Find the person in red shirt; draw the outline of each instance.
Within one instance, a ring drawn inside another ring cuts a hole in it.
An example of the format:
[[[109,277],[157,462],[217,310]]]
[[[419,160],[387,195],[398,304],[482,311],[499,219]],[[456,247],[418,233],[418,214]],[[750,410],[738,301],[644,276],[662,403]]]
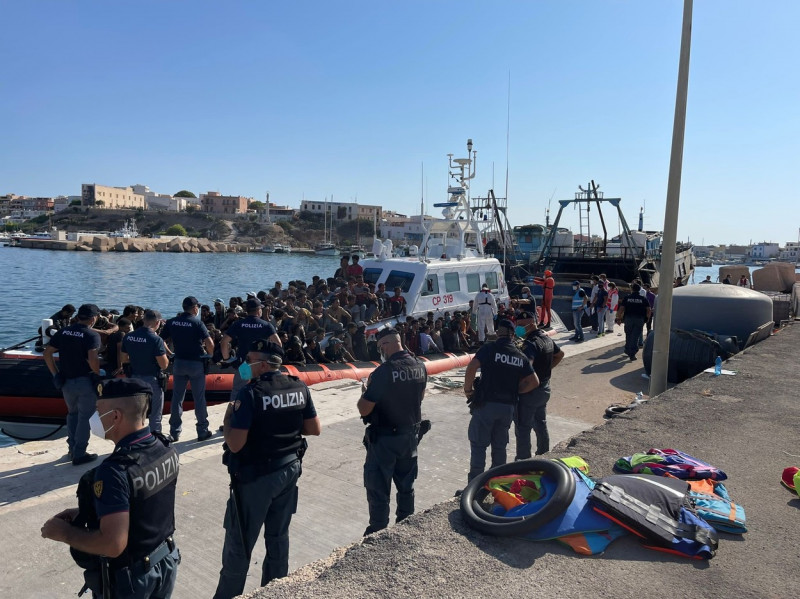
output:
[[[352,257],[352,263],[347,269],[347,274],[348,278],[353,277],[357,279],[358,277],[363,275],[363,267],[359,263],[359,257],[356,253]]]
[[[551,308],[553,296],[553,292],[555,285],[555,281],[550,270],[544,270],[544,278],[534,277],[534,284],[543,286],[543,298],[541,310],[540,321],[542,328],[547,328],[551,326]]]

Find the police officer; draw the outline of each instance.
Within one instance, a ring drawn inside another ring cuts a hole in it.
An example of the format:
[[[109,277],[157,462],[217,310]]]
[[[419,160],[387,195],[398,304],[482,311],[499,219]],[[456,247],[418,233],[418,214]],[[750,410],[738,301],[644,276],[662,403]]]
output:
[[[147,384],[151,390],[151,404],[149,414],[149,425],[152,432],[161,432],[161,423],[164,400],[164,385],[167,375],[164,371],[168,368],[168,359],[164,342],[155,332],[161,322],[161,314],[157,311],[149,309],[144,311],[143,325],[124,337],[122,343],[122,362],[130,364],[130,376],[138,378]]]
[[[506,449],[509,439],[509,431],[519,394],[527,393],[538,386],[539,382],[528,359],[514,345],[515,326],[509,319],[500,319],[497,326],[498,339],[481,347],[466,368],[464,390],[471,407],[472,418],[469,425],[468,436],[471,447],[470,467],[468,482],[485,470],[486,448],[491,446],[491,467],[495,467],[506,463]],[[474,388],[475,376],[479,368],[481,372],[480,386]]]
[[[484,283],[480,291],[476,296],[473,305],[473,310],[477,316],[478,341],[483,343],[487,334],[491,336],[495,334],[494,319],[497,314],[497,306],[496,301],[489,288],[488,284]]]
[[[95,409],[95,403],[97,396],[92,376],[101,376],[98,351],[101,344],[100,335],[92,328],[99,314],[99,308],[93,304],[83,304],[78,310],[76,323],[58,331],[54,334],[44,352],[44,360],[53,378],[54,387],[61,391],[67,406],[67,434],[68,454],[74,466],[94,461],[98,456],[93,453],[87,453],[90,432],[89,420]],[[54,355],[59,352],[59,361],[57,366]]]
[[[364,440],[367,450],[364,472],[364,480],[369,508],[369,525],[363,535],[367,535],[386,528],[389,522],[391,484],[393,479],[397,492],[396,523],[414,513],[414,483],[418,473],[417,456],[418,437],[421,424],[421,404],[425,393],[427,374],[424,364],[414,356],[403,349],[399,333],[394,328],[386,328],[377,333],[377,346],[383,363],[372,372],[357,405],[360,414],[369,425]]]
[[[222,568],[214,599],[226,599],[240,595],[243,591],[253,549],[263,524],[267,558],[263,561],[261,585],[288,574],[289,542],[288,532],[292,514],[296,511],[298,495],[296,484],[301,472],[301,461],[307,443],[302,435],[320,435],[321,427],[308,387],[298,379],[280,372],[283,355],[282,347],[262,338],[252,344],[244,362],[239,367],[242,379],[251,382],[242,389],[234,402],[230,403],[224,418],[224,437],[227,448],[223,459],[231,476],[231,496],[228,502],[224,522],[226,532],[222,556]]]
[[[115,450],[98,467],[85,473],[78,485],[78,508],[64,510],[46,521],[41,530],[42,537],[69,544],[74,559],[85,569],[86,586],[96,597],[169,598],[174,587],[180,555],[173,540],[175,491],[178,472],[178,454],[165,438],[151,432],[146,423],[150,387],[137,379],[111,379],[99,385],[96,406],[91,423],[92,433],[115,442]]]
[[[221,352],[224,362],[231,364],[236,368],[231,393],[231,401],[235,400],[240,390],[249,381],[243,381],[237,368],[244,360],[245,355],[254,341],[265,338],[280,346],[282,344],[274,326],[261,318],[263,304],[253,296],[245,302],[246,317],[235,321],[228,327],[220,343]],[[240,355],[232,358],[231,351],[232,342],[236,344],[237,349]]]
[[[531,429],[536,433],[536,455],[541,455],[548,452],[550,447],[546,418],[546,407],[551,394],[550,383],[552,369],[563,359],[564,353],[552,339],[545,332],[538,328],[532,313],[522,312],[517,318],[516,325],[517,335],[525,338],[521,350],[530,362],[539,381],[538,387],[520,395],[514,419],[516,443],[516,461],[531,458]]]
[[[183,403],[185,396],[187,384],[191,384],[196,419],[197,441],[203,441],[211,437],[212,433],[208,429],[208,424],[205,394],[205,367],[203,357],[213,355],[214,344],[207,329],[197,316],[199,312],[199,302],[195,297],[189,296],[184,299],[182,304],[184,312],[176,317],[167,320],[162,330],[161,337],[165,340],[171,340],[174,348],[175,358],[173,368],[173,391],[171,403],[170,436],[173,441],[178,441],[182,430]]]
[[[631,293],[624,298],[619,304],[616,319],[617,324],[624,322],[625,340],[625,354],[629,357],[630,361],[634,361],[639,348],[638,341],[642,334],[644,324],[650,316],[651,311],[647,298],[641,295],[641,286],[637,283],[633,283],[631,287]]]

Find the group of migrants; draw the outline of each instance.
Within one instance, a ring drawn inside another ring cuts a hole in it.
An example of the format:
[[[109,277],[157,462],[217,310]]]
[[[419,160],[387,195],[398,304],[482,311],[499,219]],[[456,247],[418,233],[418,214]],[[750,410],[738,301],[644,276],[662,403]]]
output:
[[[97,597],[171,597],[180,557],[173,535],[175,492],[179,466],[174,444],[181,439],[185,391],[191,386],[198,442],[212,438],[205,399],[205,372],[210,360],[233,369],[234,381],[222,428],[224,442],[223,461],[230,475],[230,495],[223,521],[226,532],[216,599],[236,596],[243,591],[252,551],[263,526],[267,554],[262,566],[261,585],[288,574],[289,526],[298,501],[297,484],[309,435],[319,435],[322,429],[307,385],[280,370],[282,364],[371,359],[382,361],[364,384],[356,408],[366,425],[364,479],[369,509],[368,535],[388,526],[392,481],[397,491],[396,522],[414,513],[414,483],[418,472],[417,445],[431,424],[422,420],[421,408],[428,372],[416,355],[450,349],[481,348],[466,370],[465,391],[473,413],[467,436],[472,446],[469,479],[484,469],[486,449],[491,446],[492,466],[505,462],[510,423],[516,423],[518,460],[531,456],[531,431],[535,431],[537,455],[550,450],[545,418],[550,372],[564,354],[537,325],[535,301],[527,288],[506,308],[484,284],[468,311],[398,321],[365,340],[366,319],[405,314],[406,306],[399,287],[392,296],[363,283],[363,273],[347,270],[344,285],[341,268],[331,283],[316,277],[309,285],[293,280],[284,291],[280,281],[270,290],[203,305],[193,296],[186,297],[177,316],[165,320],[158,311],[129,304],[120,315],[89,304],[65,307],[54,315],[43,357],[67,406],[67,454],[75,466],[93,462],[98,456],[87,451],[90,434],[115,442],[114,452],[97,467],[83,474],[78,485],[78,508],[65,510],[49,519],[41,528],[41,536],[68,544],[77,563],[84,569],[85,587]],[[171,361],[173,384],[168,434],[161,434],[167,367]],[[356,299],[358,289],[378,301],[377,313]],[[475,373],[480,368],[484,381],[476,394]],[[514,344],[515,335],[523,338],[521,349]]]

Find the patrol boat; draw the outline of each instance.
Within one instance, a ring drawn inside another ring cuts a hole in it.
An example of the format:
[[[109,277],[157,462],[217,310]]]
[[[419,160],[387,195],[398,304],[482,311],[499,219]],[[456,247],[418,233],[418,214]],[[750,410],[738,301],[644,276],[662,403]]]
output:
[[[436,317],[455,310],[461,311],[469,309],[469,301],[474,299],[484,283],[488,285],[498,304],[509,304],[509,291],[504,277],[503,266],[499,260],[484,253],[483,232],[490,223],[485,220],[477,220],[470,205],[469,183],[475,176],[475,151],[469,138],[466,158],[453,158],[453,154],[448,154],[450,177],[454,180],[447,190],[447,201],[433,205],[442,209],[442,219],[422,219],[423,240],[416,256],[400,257],[393,255],[393,245],[390,239],[382,242],[376,239],[373,246],[374,257],[361,261],[365,283],[384,284],[389,295],[399,286],[407,304],[407,317],[419,317],[431,312]],[[367,335],[393,324],[398,320],[393,318],[368,325]]]

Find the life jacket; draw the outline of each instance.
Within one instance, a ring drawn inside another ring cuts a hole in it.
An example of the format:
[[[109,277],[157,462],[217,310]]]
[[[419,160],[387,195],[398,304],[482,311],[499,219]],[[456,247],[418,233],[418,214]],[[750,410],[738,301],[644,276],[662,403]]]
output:
[[[713,557],[718,545],[718,536],[714,528],[694,512],[688,492],[689,488],[686,481],[643,474],[611,475],[599,480],[589,496],[595,511],[640,537],[645,547],[696,559],[709,559]]]
[[[624,473],[636,473],[651,474],[661,476],[668,474],[680,479],[690,479],[695,480],[708,479],[720,481],[727,479],[725,472],[705,462],[678,450],[670,449],[651,449],[644,453],[637,453],[631,456],[621,458],[612,466],[615,472]]]
[[[743,507],[734,503],[731,499],[726,488],[722,482],[713,481],[708,479],[696,481],[687,481],[690,487],[689,495],[696,510],[697,514],[717,530],[733,534],[742,534],[747,532],[745,511]]]

